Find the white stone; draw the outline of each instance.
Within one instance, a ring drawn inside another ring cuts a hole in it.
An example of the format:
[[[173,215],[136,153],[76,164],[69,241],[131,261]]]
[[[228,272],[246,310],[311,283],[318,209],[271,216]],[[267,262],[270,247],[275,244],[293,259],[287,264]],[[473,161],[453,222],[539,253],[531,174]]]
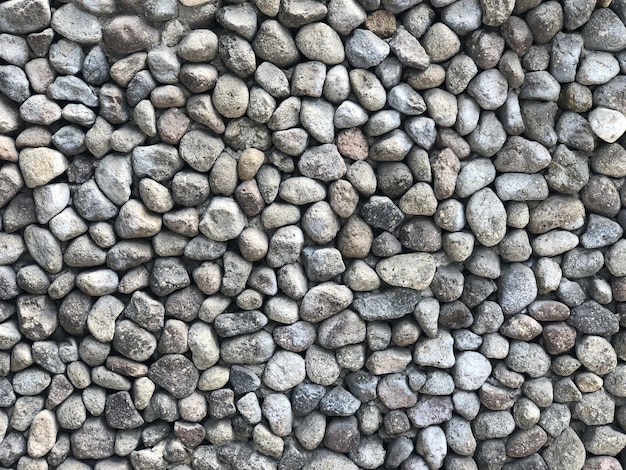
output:
[[[598,107],[589,113],[589,122],[593,131],[598,137],[607,142],[612,143],[622,136],[626,130],[626,117],[621,112],[603,107]]]

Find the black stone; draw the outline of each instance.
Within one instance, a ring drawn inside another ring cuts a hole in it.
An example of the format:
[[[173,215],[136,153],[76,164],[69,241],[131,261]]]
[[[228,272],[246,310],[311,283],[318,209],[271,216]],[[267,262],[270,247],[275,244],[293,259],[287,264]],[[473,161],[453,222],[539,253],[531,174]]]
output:
[[[230,382],[236,394],[240,395],[255,391],[260,387],[261,381],[257,374],[245,366],[233,365],[230,370]]]
[[[96,166],[96,160],[88,155],[86,154],[81,154],[73,157],[73,158],[69,165],[67,172],[69,183],[81,184],[86,182],[92,178],[94,174]]]
[[[445,303],[441,305],[439,320],[440,325],[448,328],[455,329],[466,328],[472,325],[474,319],[472,314],[468,307],[462,302],[457,300],[449,303]]]
[[[477,306],[489,297],[492,293],[496,291],[496,285],[493,280],[473,275],[469,275],[465,279],[463,292],[460,299],[467,307],[472,308]]]
[[[359,400],[353,395],[342,387],[338,386],[329,391],[320,401],[320,410],[325,414],[329,416],[349,416],[354,414],[359,408],[361,404]]]
[[[501,469],[506,460],[505,443],[501,440],[493,439],[489,440],[483,441],[478,445],[475,457],[476,462],[479,468],[489,470]]]
[[[414,448],[413,442],[407,437],[402,436],[395,439],[388,447],[385,463],[385,468],[399,468],[402,463],[409,457]]]
[[[125,391],[121,391],[107,396],[105,411],[106,421],[109,426],[115,429],[131,429],[139,427],[144,424],[144,420],[136,409],[129,393]]]
[[[360,442],[360,436],[356,418],[352,416],[348,417],[332,419],[326,428],[326,432],[324,440],[324,445],[328,448],[337,452],[343,453],[347,453],[357,448]]]
[[[208,396],[209,413],[211,417],[219,420],[235,415],[236,409],[234,402],[234,392],[229,389],[222,389],[211,392]]]
[[[171,429],[170,424],[163,422],[159,422],[148,426],[143,430],[141,434],[143,443],[146,447],[151,447],[155,445],[170,435],[171,435]]]
[[[380,196],[372,196],[368,202],[364,204],[361,210],[361,216],[366,222],[370,226],[392,232],[401,224],[404,219],[404,214],[388,197]]]
[[[285,445],[283,453],[278,464],[278,470],[294,470],[301,469],[307,463],[307,458],[305,453],[296,443],[292,438],[287,438],[285,441]]]
[[[502,466],[502,470],[548,470],[549,468],[542,457],[536,453],[526,458],[515,460]]]

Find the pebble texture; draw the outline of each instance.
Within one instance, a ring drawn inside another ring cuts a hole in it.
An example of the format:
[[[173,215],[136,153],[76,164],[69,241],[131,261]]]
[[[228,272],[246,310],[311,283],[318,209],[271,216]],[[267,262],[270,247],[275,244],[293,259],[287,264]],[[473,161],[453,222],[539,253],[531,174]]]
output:
[[[626,2],[622,0],[9,0],[0,3],[0,468],[79,470],[382,470],[622,470],[626,464],[626,183]]]

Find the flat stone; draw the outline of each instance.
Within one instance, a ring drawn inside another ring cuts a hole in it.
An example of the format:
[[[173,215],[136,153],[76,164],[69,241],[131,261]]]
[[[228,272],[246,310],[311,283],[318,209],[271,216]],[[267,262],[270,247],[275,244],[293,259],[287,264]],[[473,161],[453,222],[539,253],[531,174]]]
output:
[[[579,306],[573,308],[567,322],[578,330],[586,334],[599,335],[607,335],[616,333],[619,329],[619,324],[617,315],[593,300],[589,300]]]
[[[397,288],[378,293],[368,293],[358,294],[353,302],[353,308],[360,314],[362,318],[368,321],[383,320],[390,320],[399,318],[413,311],[421,297],[419,292],[411,289],[401,288]]]
[[[51,18],[51,13],[49,3],[45,1],[17,0],[11,0],[0,5],[0,31],[15,34],[26,34],[41,30],[48,26]]]
[[[107,426],[102,418],[91,417],[86,420],[79,430],[72,433],[70,437],[71,447],[73,456],[78,459],[104,459],[114,455],[115,432]]]
[[[273,354],[275,349],[275,345],[271,335],[263,330],[258,332],[229,339],[223,341],[220,350],[221,357],[225,362],[233,364],[254,364],[266,362]]]
[[[100,24],[97,17],[79,8],[73,4],[67,4],[55,10],[52,16],[51,26],[55,31],[68,39],[76,42],[80,44],[96,44],[102,39],[102,32]]]
[[[435,263],[433,258],[430,254],[422,253],[410,254],[398,255],[379,261],[376,266],[376,270],[383,281],[393,286],[400,287],[409,287],[416,290],[422,290],[427,288],[430,284],[435,274]]]
[[[102,35],[105,43],[117,52],[126,54],[143,50],[157,42],[159,36],[158,32],[146,24],[141,18],[134,16],[121,15],[114,18],[103,30]]]

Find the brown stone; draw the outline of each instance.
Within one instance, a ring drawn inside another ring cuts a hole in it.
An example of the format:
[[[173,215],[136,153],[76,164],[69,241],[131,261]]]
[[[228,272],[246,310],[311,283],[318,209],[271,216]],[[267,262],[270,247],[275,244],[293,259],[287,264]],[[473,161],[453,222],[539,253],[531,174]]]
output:
[[[574,347],[576,339],[576,329],[564,323],[560,322],[561,323],[552,323],[544,327],[543,332],[544,343],[548,353],[553,354],[559,354],[569,350]]]
[[[158,41],[159,36],[158,32],[146,24],[141,18],[134,16],[123,15],[115,18],[107,25],[104,27],[103,36],[105,44],[112,49],[117,52],[125,54],[140,51],[147,48]]]
[[[3,134],[0,138],[0,160],[14,162],[18,162],[18,152],[16,148],[16,143],[14,139],[8,136],[3,136]]]
[[[524,20],[516,16],[512,16],[506,21],[502,25],[500,29],[501,33],[504,38],[507,45],[517,54],[521,56],[526,53],[532,44],[533,40],[532,32]]]
[[[353,128],[349,129],[345,129],[339,132],[337,136],[337,147],[340,154],[345,157],[355,160],[364,160],[368,157],[369,151],[369,146],[365,135],[359,128]]]
[[[331,420],[326,429],[326,433],[323,442],[326,447],[334,451],[342,453],[347,453],[357,448],[360,442],[360,435],[358,427],[357,420],[354,416],[347,417],[335,418]]]
[[[501,411],[511,409],[515,402],[517,395],[513,390],[497,387],[487,383],[484,383],[479,390],[479,396],[481,404],[487,408],[494,411]]]
[[[459,300],[456,300],[452,302],[443,304],[440,311],[439,320],[439,325],[452,329],[468,328],[473,322],[473,316],[468,307]]]
[[[460,162],[458,158],[451,149],[446,148],[435,155],[431,160],[431,165],[433,173],[433,184],[436,197],[440,200],[452,197],[456,186],[457,176],[461,168]]]
[[[142,377],[147,375],[148,371],[148,366],[128,359],[116,356],[109,356],[106,361],[106,368],[116,373],[130,377]]]
[[[368,16],[365,22],[365,27],[381,38],[387,38],[392,36],[396,30],[396,19],[394,14],[390,11],[381,9],[374,12]]]
[[[202,425],[198,423],[193,423],[181,421],[176,421],[174,424],[174,434],[181,442],[186,447],[197,447],[204,439],[204,429]]]
[[[162,141],[169,144],[178,144],[189,128],[190,120],[179,108],[170,108],[161,115],[157,123],[157,129]]]
[[[265,207],[265,203],[258,187],[256,180],[252,179],[243,182],[236,187],[235,196],[244,213],[248,216],[252,217],[258,215]]]
[[[567,319],[570,314],[570,310],[568,306],[560,302],[552,300],[537,300],[528,306],[528,312],[531,317],[538,321],[561,321]]]
[[[524,314],[516,314],[506,321],[499,330],[501,334],[507,337],[523,341],[530,341],[542,333],[542,327],[536,319]]]

